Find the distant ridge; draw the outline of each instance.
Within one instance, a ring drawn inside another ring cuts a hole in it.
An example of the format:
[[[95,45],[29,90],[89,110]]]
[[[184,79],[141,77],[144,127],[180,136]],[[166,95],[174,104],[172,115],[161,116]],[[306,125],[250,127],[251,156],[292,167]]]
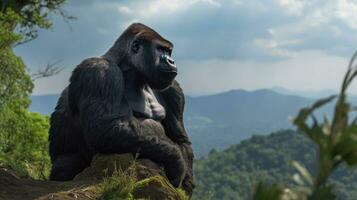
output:
[[[212,148],[221,149],[226,148],[231,145],[239,143],[243,139],[249,138],[252,134],[263,134],[282,129],[293,128],[289,118],[295,116],[300,108],[307,106],[314,100],[294,95],[285,95],[269,89],[262,89],[253,91],[240,90],[232,90],[214,95],[195,97],[187,97],[186,103],[185,114],[186,127],[189,131],[191,137],[193,141],[193,145],[198,155],[206,155]]]
[[[292,95],[300,96],[310,98],[321,98],[336,94],[338,93],[337,91],[330,89],[326,89],[315,91],[299,91],[291,90],[283,87],[277,86],[275,86],[270,89],[281,94]]]
[[[315,99],[302,97],[292,94],[282,94],[276,91],[269,89],[262,89],[254,91],[250,91],[239,89],[210,95],[195,97],[186,96],[185,117],[185,124],[189,134],[192,139],[194,149],[197,155],[205,155],[212,149],[222,149],[238,143],[243,139],[249,138],[252,134],[263,134],[283,129],[294,128],[288,118],[295,116],[300,108],[310,105]],[[54,110],[59,95],[42,95],[38,96],[32,96],[32,104],[29,110],[48,115]],[[318,116],[323,114],[330,113],[331,107],[318,113]]]

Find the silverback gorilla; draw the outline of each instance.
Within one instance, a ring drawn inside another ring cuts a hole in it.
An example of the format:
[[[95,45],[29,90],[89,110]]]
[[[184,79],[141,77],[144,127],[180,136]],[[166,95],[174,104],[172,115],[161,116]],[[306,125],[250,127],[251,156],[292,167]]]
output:
[[[92,158],[95,154],[128,153],[139,154],[139,158],[147,158],[163,166],[170,182],[177,187],[182,186],[190,196],[194,187],[192,169],[193,153],[190,141],[186,133],[183,122],[184,95],[179,85],[174,79],[177,74],[177,68],[171,56],[173,46],[171,42],[165,39],[152,29],[140,23],[134,23],[128,27],[105,54],[100,57],[85,59],[75,68],[71,76],[69,86],[63,91],[55,109],[51,116],[51,123],[49,139],[50,145],[49,149],[52,163],[50,179],[61,181],[71,180],[80,172],[90,164]]]

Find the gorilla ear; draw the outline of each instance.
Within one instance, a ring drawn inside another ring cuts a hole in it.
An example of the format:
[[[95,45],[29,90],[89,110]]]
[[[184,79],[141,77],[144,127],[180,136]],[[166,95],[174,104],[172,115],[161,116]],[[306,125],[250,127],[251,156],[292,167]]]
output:
[[[140,48],[140,42],[138,40],[134,40],[132,44],[131,49],[133,52],[134,53],[136,54],[136,52],[137,54]]]

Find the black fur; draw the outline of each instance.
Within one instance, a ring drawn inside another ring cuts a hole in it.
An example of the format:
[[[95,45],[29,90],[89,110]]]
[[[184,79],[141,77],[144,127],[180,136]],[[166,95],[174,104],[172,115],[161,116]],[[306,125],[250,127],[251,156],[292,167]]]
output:
[[[126,72],[133,63],[130,60],[130,49],[133,42],[139,35],[148,41],[157,40],[172,46],[170,42],[164,39],[153,30],[141,24],[133,24],[123,33],[113,46],[103,57],[86,59],[75,68],[70,79],[70,85],[63,91],[50,121],[51,125],[49,138],[50,144],[50,153],[52,164],[50,179],[63,181],[71,179],[89,165],[93,156],[98,153],[108,154],[113,153],[139,153],[139,157],[148,158],[164,166],[168,178],[176,187],[181,184],[190,196],[194,187],[192,170],[193,152],[183,124],[184,95],[178,83],[169,76],[161,76],[160,83],[153,79],[158,76],[152,74],[155,68],[143,69],[141,81],[151,83],[153,88],[157,85],[159,90],[155,90],[155,95],[164,107],[167,115],[164,120],[146,125],[134,115],[124,94],[126,81],[128,76]],[[163,127],[164,135],[157,134],[158,130]],[[147,58],[140,58],[145,60],[146,66],[150,64]],[[143,49],[148,52],[152,50]]]

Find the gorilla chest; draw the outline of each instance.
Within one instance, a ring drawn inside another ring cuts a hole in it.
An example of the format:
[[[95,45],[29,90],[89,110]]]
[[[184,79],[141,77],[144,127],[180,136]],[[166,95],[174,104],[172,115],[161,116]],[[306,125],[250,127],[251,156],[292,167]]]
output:
[[[128,103],[132,111],[134,116],[137,118],[148,119],[152,119],[157,121],[161,121],[165,118],[166,114],[164,107],[159,103],[158,98],[158,97],[149,86],[145,86],[144,88],[137,90],[133,90],[125,91],[125,95]]]

